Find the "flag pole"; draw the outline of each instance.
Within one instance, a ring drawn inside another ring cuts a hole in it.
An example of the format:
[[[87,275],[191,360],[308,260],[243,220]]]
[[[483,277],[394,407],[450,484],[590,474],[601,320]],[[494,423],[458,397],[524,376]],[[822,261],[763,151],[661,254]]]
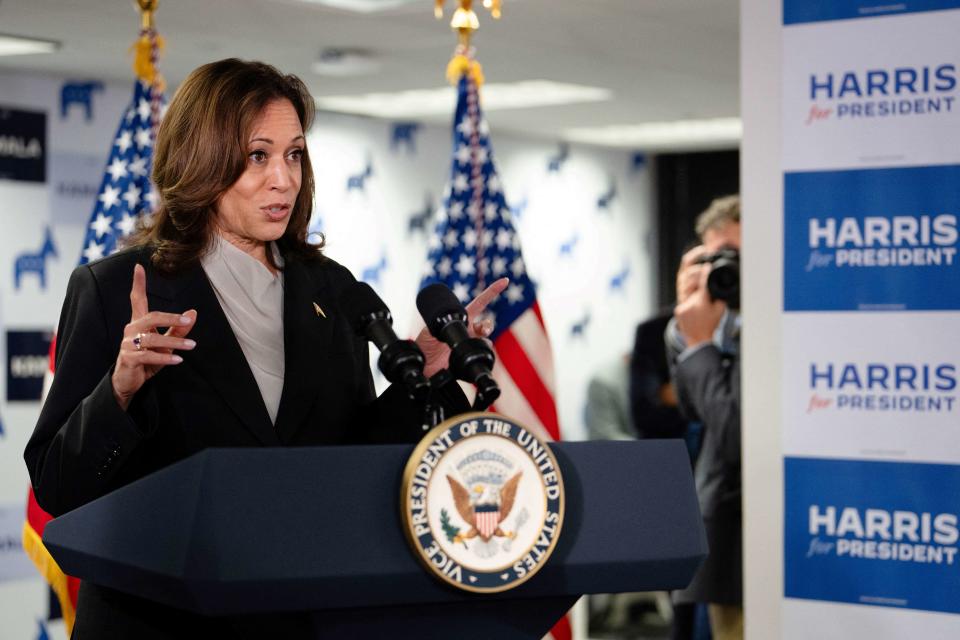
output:
[[[443,282],[464,302],[484,289],[489,276],[496,278],[509,274],[512,282],[505,293],[487,307],[487,313],[496,318],[498,327],[491,336],[497,360],[493,375],[503,391],[493,409],[523,420],[548,439],[560,440],[560,432],[553,386],[553,365],[546,330],[535,294],[535,287],[524,266],[517,234],[495,166],[487,127],[481,116],[480,91],[484,78],[470,41],[480,25],[472,0],[458,0],[450,26],[457,34],[458,44],[447,68],[447,78],[457,89],[458,98],[453,127],[454,147],[450,188],[444,202],[445,211],[436,229],[438,240],[428,253],[428,271],[421,286],[436,282]],[[572,640],[572,630],[569,615],[559,619],[546,638],[553,640]],[[482,0],[494,19],[501,18],[501,0]],[[435,0],[435,18],[442,19],[445,0]],[[524,345],[542,345],[533,350]]]
[[[141,27],[139,37],[132,47],[135,52],[133,66],[134,72],[141,81],[151,87],[151,136],[155,140],[160,119],[162,102],[161,97],[166,87],[165,82],[158,70],[159,55],[165,44],[163,40],[159,35],[155,25],[154,15],[157,9],[159,0],[136,0],[136,4],[141,12]]]

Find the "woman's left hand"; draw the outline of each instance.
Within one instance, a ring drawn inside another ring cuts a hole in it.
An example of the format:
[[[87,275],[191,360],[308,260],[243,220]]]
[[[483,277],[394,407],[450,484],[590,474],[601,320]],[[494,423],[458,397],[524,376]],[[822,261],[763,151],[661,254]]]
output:
[[[506,289],[509,283],[509,279],[505,277],[492,283],[466,306],[468,317],[467,323],[469,335],[473,337],[487,338],[493,333],[494,327],[493,320],[483,316],[484,312],[489,304],[501,293]],[[427,328],[423,328],[415,341],[422,351],[426,359],[424,374],[428,378],[449,366],[450,348],[444,343],[431,336]]]

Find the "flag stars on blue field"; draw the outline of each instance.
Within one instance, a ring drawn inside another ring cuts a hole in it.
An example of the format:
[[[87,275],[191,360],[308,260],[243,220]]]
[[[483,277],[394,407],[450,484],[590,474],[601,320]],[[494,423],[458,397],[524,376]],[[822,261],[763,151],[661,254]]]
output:
[[[136,146],[141,149],[152,146],[151,130],[147,128],[139,128],[135,135]]]
[[[448,249],[452,249],[456,247],[459,241],[458,235],[456,230],[451,228],[447,232],[444,237],[443,243]]]
[[[134,209],[140,202],[141,191],[132,181],[123,196],[124,201],[126,202],[129,209]]]
[[[115,142],[115,146],[117,146],[121,154],[125,154],[133,143],[132,132],[129,130],[124,130],[118,137]]]
[[[113,182],[117,182],[122,178],[128,176],[127,163],[119,157],[115,157],[106,170],[111,176]]]
[[[138,104],[137,109],[137,114],[141,120],[145,121],[149,121],[151,114],[151,106],[149,102],[145,99],[141,99]]]
[[[144,177],[147,173],[147,160],[139,156],[134,156],[128,167],[128,169],[132,175],[139,177]]]
[[[91,262],[104,257],[104,246],[91,240],[87,247],[83,250],[83,256],[86,262]]]
[[[474,228],[469,228],[462,234],[462,241],[464,245],[467,249],[471,249],[475,248],[477,243],[478,237],[476,232]]]
[[[156,208],[160,198],[149,179],[153,141],[152,136],[153,120],[151,87],[138,81],[135,85],[133,99],[121,122],[113,142],[94,210],[91,215],[80,260],[81,265],[104,257],[117,250],[118,240],[133,233],[138,219]],[[164,105],[160,104],[160,115],[164,110]]]
[[[467,209],[469,218],[471,222],[475,223],[480,215],[480,205],[476,202],[471,202]]]
[[[477,271],[473,260],[466,254],[461,254],[456,266],[455,267],[461,278],[465,279]]]
[[[122,237],[126,237],[132,233],[136,224],[136,218],[125,211],[122,218],[116,222],[115,227],[121,233]]]
[[[468,118],[464,118],[459,123],[456,128],[457,132],[466,138],[472,135],[474,132],[473,122]]]
[[[452,289],[453,292],[462,303],[467,303],[470,299],[470,291],[468,286],[465,283],[457,281],[454,285]]]
[[[496,243],[499,250],[504,251],[513,244],[513,234],[503,226],[497,231],[496,238]]]
[[[120,189],[107,185],[104,188],[102,193],[98,196],[98,200],[102,203],[104,211],[108,211],[114,207],[120,200]]]
[[[489,229],[485,229],[483,232],[483,247],[491,246],[494,241],[494,234],[493,230]]]
[[[444,279],[448,279],[451,274],[453,269],[452,264],[452,260],[448,257],[444,257],[439,263],[437,267],[437,274]]]
[[[520,243],[505,201],[497,171],[494,153],[489,144],[489,129],[476,107],[476,100],[467,100],[468,85],[464,77],[457,88],[460,93],[455,124],[450,179],[444,201],[446,215],[438,216],[434,241],[430,245],[424,285],[438,280],[450,287],[462,302],[467,302],[495,279],[509,274],[512,280],[511,287],[488,307],[488,312],[497,317],[497,326],[506,327],[534,303],[535,293],[520,257]],[[499,329],[491,338],[496,339]]]
[[[516,304],[524,299],[523,288],[522,284],[511,283],[505,292],[505,295],[510,304]]]
[[[523,260],[521,257],[517,257],[511,265],[511,271],[515,279],[519,279],[521,276],[525,275],[525,265]]]
[[[89,227],[95,231],[97,240],[105,234],[111,231],[112,224],[112,219],[101,212],[97,212],[96,217]]]

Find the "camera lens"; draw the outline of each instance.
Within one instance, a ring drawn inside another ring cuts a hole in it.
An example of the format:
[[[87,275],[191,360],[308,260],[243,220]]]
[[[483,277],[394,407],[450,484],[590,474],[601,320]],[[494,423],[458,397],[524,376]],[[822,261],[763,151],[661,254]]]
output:
[[[712,298],[716,300],[722,300],[732,309],[739,309],[740,288],[739,284],[740,276],[738,259],[734,256],[724,257],[719,258],[714,262],[707,281],[707,288]]]

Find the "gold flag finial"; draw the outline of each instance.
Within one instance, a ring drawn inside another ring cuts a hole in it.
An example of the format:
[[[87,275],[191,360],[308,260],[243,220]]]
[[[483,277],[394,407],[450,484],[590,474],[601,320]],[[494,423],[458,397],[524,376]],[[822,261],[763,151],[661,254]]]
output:
[[[447,78],[452,84],[456,85],[462,75],[469,72],[479,87],[483,82],[483,74],[479,63],[474,60],[470,44],[472,33],[479,28],[479,20],[476,13],[473,9],[473,0],[457,0],[458,6],[452,18],[450,25],[458,34],[459,45],[453,58],[448,65],[447,72]],[[500,19],[502,14],[501,8],[502,0],[482,0],[483,6],[489,10],[494,19]],[[434,14],[437,19],[442,19],[445,0],[435,0]]]
[[[479,28],[479,20],[476,13],[472,8],[473,0],[457,0],[459,6],[454,13],[450,24],[451,28],[458,32],[460,44],[465,47],[469,46],[472,33]],[[501,8],[502,0],[483,0],[483,6],[489,10],[494,19],[499,19],[502,14]],[[444,7],[446,0],[435,0],[434,14],[437,19],[442,19]]]
[[[158,0],[135,0],[141,12],[142,24],[142,29],[152,29],[154,26],[153,19],[153,15],[157,7]]]

